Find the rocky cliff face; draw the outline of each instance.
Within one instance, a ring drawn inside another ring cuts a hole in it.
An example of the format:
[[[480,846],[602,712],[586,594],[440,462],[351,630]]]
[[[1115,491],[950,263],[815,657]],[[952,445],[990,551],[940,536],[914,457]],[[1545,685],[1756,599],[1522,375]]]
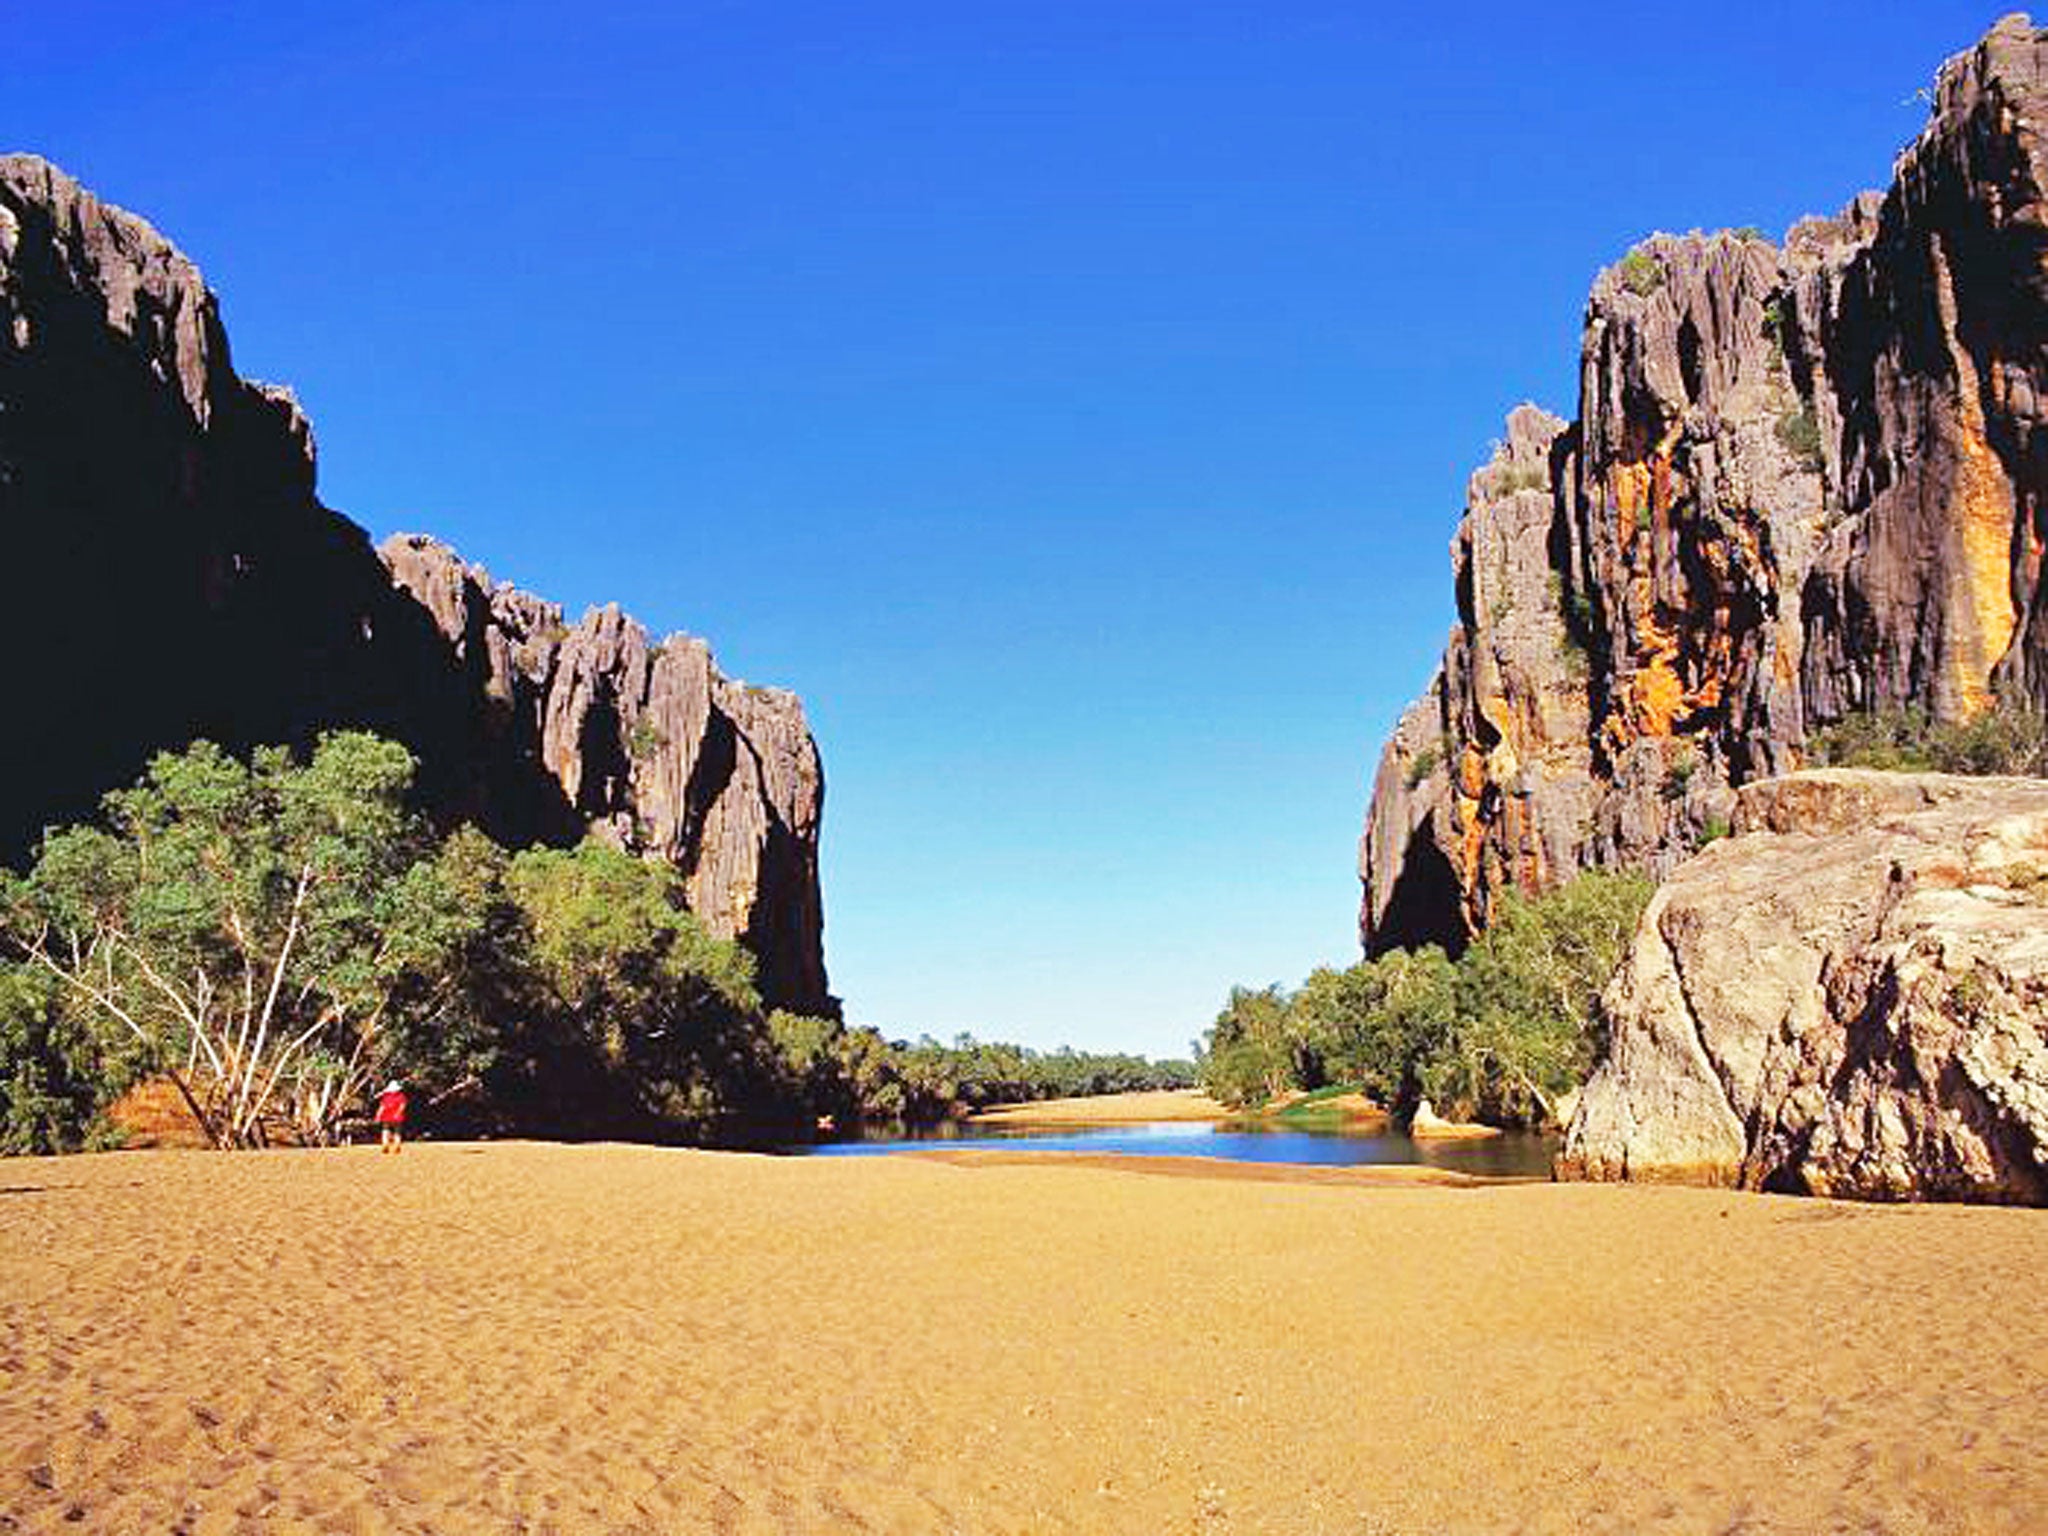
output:
[[[0,525],[8,534],[22,644],[0,750],[0,861],[19,862],[46,826],[90,816],[103,790],[134,778],[149,752],[203,736],[239,749],[264,741],[306,742],[323,727],[362,725],[404,740],[421,759],[421,793],[442,819],[472,818],[505,843],[569,842],[589,831],[678,864],[699,915],[755,952],[765,996],[788,1007],[828,1010],[816,858],[823,775],[797,699],[723,678],[702,642],[675,638],[658,645],[617,609],[596,610],[571,627],[556,606],[500,586],[428,540],[391,540],[380,556],[359,527],[317,500],[312,431],[289,392],[238,377],[214,299],[195,267],[142,220],[106,204],[37,157],[0,156]]]
[[[1369,950],[1430,940],[1462,944],[1506,885],[1539,889],[1589,865],[1626,865],[1664,874],[1732,809],[1735,786],[1800,765],[1809,733],[1855,709],[1916,705],[1947,721],[1970,718],[1995,700],[2048,710],[2048,602],[2040,578],[2048,516],[2048,208],[2048,37],[2014,16],[1941,71],[1929,126],[1900,157],[1890,193],[1861,195],[1838,218],[1802,220],[1779,248],[1751,231],[1649,239],[1594,282],[1583,335],[1579,419],[1567,427],[1525,406],[1510,419],[1506,444],[1474,478],[1452,553],[1459,617],[1430,690],[1406,712],[1382,754],[1361,851],[1361,934]]]
[[[1876,1198],[1972,1198],[2048,1204],[2048,1046],[2039,1023],[2048,1007],[2048,782],[1827,770],[1758,782],[1740,790],[1736,834],[1682,865],[1657,892],[1602,1003],[1611,1027],[1610,1055],[1583,1093],[1558,1165],[1561,1176],[1679,1181]]]
[[[556,792],[542,798],[560,821],[540,831],[559,840],[587,832],[678,866],[691,908],[721,935],[738,938],[757,955],[764,995],[825,1008],[817,855],[823,781],[818,752],[795,694],[735,682],[719,672],[704,641],[676,634],[658,642],[614,605],[590,611],[572,628],[558,606],[501,583],[431,538],[401,534],[378,549],[394,581],[433,617],[481,710],[483,742],[469,779],[481,819],[522,819],[531,812],[523,779],[536,767]]]

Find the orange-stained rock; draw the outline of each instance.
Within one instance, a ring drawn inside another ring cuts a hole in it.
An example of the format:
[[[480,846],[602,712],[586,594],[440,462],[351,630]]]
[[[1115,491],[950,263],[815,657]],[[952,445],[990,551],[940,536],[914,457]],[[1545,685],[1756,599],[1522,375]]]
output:
[[[1801,765],[1809,732],[1857,708],[1915,706],[1947,721],[1971,717],[1994,698],[2048,710],[2048,257],[2048,36],[2014,16],[1941,70],[1929,124],[1899,159],[1890,193],[1859,195],[1837,218],[1801,220],[1780,247],[1748,232],[1651,237],[1594,282],[1582,333],[1578,417],[1569,427],[1521,407],[1504,446],[1472,480],[1452,555],[1460,618],[1427,693],[1403,715],[1382,758],[1361,850],[1361,936],[1369,950],[1434,938],[1457,944],[1487,918],[1498,882],[1548,884],[1592,865],[1666,872],[1731,812],[1736,787]],[[1437,775],[1408,773],[1426,749],[1449,765]]]

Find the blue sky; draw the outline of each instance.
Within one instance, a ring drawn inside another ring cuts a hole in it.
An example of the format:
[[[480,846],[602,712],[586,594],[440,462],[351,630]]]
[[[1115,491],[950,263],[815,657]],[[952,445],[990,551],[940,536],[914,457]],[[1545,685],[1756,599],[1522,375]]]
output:
[[[8,145],[42,153],[176,239],[219,290],[241,371],[294,384],[317,423],[323,497],[373,531],[432,530],[502,575],[571,606],[616,599],[654,628],[707,635],[728,672],[800,691],[825,755],[827,961],[850,1018],[886,1028],[1179,1054],[1236,982],[1288,981],[1356,955],[1354,846],[1379,741],[1432,668],[1452,611],[1446,552],[1467,475],[1518,400],[1573,412],[1579,321],[1591,275],[1648,230],[1754,224],[1772,232],[1878,184],[1925,116],[1912,94],[1998,10],[1947,3],[1792,4],[1757,13],[1696,5],[968,3],[548,5],[417,0],[337,6],[0,0]]]

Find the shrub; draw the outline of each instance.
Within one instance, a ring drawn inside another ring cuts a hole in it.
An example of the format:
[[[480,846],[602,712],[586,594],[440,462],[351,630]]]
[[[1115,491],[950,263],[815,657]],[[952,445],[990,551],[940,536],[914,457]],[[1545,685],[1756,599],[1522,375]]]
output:
[[[1820,766],[1860,767],[1897,771],[1933,771],[1934,763],[1927,742],[1932,726],[1924,711],[1909,707],[1883,710],[1855,711],[1809,736],[1808,747],[1813,761]]]
[[[1775,431],[1778,440],[1803,468],[1816,473],[1824,469],[1825,465],[1820,427],[1811,406],[1803,402],[1786,410],[1777,421]]]
[[[1948,1006],[1958,1016],[1974,1024],[1983,1024],[1991,1011],[1994,993],[1980,969],[1974,966],[1951,982],[1948,992]]]
[[[1619,279],[1628,290],[1640,297],[1646,297],[1662,285],[1665,279],[1665,272],[1661,263],[1648,250],[1638,248],[1625,255],[1618,265]]]
[[[630,754],[635,761],[647,761],[668,746],[668,740],[651,719],[644,716],[634,722],[628,734],[627,746]]]
[[[1764,306],[1763,319],[1763,333],[1768,342],[1768,365],[1775,371],[1782,372],[1786,367],[1785,338],[1785,315],[1782,298],[1774,297]]]
[[[1591,634],[1593,618],[1590,600],[1583,591],[1566,592],[1562,573],[1552,569],[1547,578],[1550,603],[1563,622],[1562,663],[1567,677],[1576,682],[1583,682],[1591,668],[1585,640]]]
[[[1853,712],[1809,737],[1809,750],[1816,764],[1900,771],[1934,771],[1973,775],[2048,776],[2048,719],[2023,705],[2000,700],[1967,723],[1941,724],[1916,707]]]
[[[1417,751],[1408,764],[1404,773],[1404,783],[1406,788],[1412,791],[1430,775],[1446,755],[1444,743],[1440,740],[1427,744]]]
[[[1684,755],[1678,757],[1667,766],[1663,782],[1660,788],[1660,796],[1665,803],[1674,804],[1684,800],[1691,780],[1699,765],[1699,758],[1688,750]]]
[[[1937,727],[1931,732],[1930,751],[1935,765],[1940,771],[1977,775],[2048,776],[2048,717],[2001,700],[1966,723]]]

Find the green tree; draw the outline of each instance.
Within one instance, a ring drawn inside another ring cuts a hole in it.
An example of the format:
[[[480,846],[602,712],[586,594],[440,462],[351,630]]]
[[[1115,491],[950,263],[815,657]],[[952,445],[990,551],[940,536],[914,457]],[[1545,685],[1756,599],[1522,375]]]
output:
[[[683,906],[680,876],[665,862],[642,859],[592,840],[572,850],[530,849],[512,858],[504,886],[523,919],[529,973],[543,1018],[537,1037],[587,1050],[615,1096],[629,1100],[651,1133],[704,1138],[739,1129],[773,1104],[776,1065],[754,984],[752,959],[742,947],[714,936]]]
[[[785,1078],[785,1091],[813,1123],[828,1121],[834,1125],[849,1125],[860,1118],[861,1106],[847,1069],[847,1049],[844,1026],[837,1021],[778,1009],[770,1013],[767,1020],[768,1037]]]
[[[95,1116],[107,1098],[127,1086],[133,1075],[132,1061],[124,1058],[119,1041],[99,1042],[76,1014],[62,1009],[57,981],[37,967],[0,963],[0,1154],[43,1154],[75,1150],[89,1140]]]
[[[531,1113],[545,1034],[552,1022],[541,1004],[530,955],[531,939],[525,915],[506,888],[512,855],[471,826],[454,831],[433,853],[430,869],[422,872],[415,889],[432,900],[436,916],[449,925],[441,934],[441,962],[430,974],[415,974],[385,1033],[385,1070],[405,1078],[424,1108],[443,1126],[478,1131],[537,1129],[542,1122]]]
[[[1292,1001],[1292,1027],[1309,1036],[1330,1080],[1355,1084],[1385,1106],[1411,1107],[1417,1095],[1419,1064],[1433,1053],[1450,1031],[1455,1017],[1454,967],[1440,948],[1431,944],[1413,952],[1395,950],[1342,971],[1326,967],[1313,972]]]
[[[1289,1023],[1289,1000],[1278,983],[1259,989],[1234,986],[1223,1009],[1218,1013],[1198,1066],[1204,1088],[1220,1102],[1236,1107],[1257,1104],[1296,1085],[1309,1053],[1297,1050],[1297,1041]]]
[[[1457,962],[1455,1022],[1421,1066],[1421,1088],[1440,1109],[1455,1116],[1538,1124],[1555,1119],[1554,1100],[1587,1077],[1601,1047],[1596,1014],[1597,995],[1618,964],[1654,887],[1641,875],[1589,871],[1534,901],[1510,890],[1497,898],[1487,929]]]
[[[437,991],[434,979],[468,918],[449,901],[430,859],[426,830],[405,807],[415,765],[404,748],[361,732],[325,735],[304,766],[282,748],[259,748],[246,765],[204,742],[154,758],[138,784],[105,797],[105,827],[72,827],[50,834],[26,880],[8,877],[0,898],[6,939],[17,958],[57,982],[59,1006],[97,1031],[125,1037],[137,1060],[173,1082],[215,1146],[262,1145],[281,1127],[311,1141],[327,1141],[376,1073],[395,1005],[413,1005]]]

